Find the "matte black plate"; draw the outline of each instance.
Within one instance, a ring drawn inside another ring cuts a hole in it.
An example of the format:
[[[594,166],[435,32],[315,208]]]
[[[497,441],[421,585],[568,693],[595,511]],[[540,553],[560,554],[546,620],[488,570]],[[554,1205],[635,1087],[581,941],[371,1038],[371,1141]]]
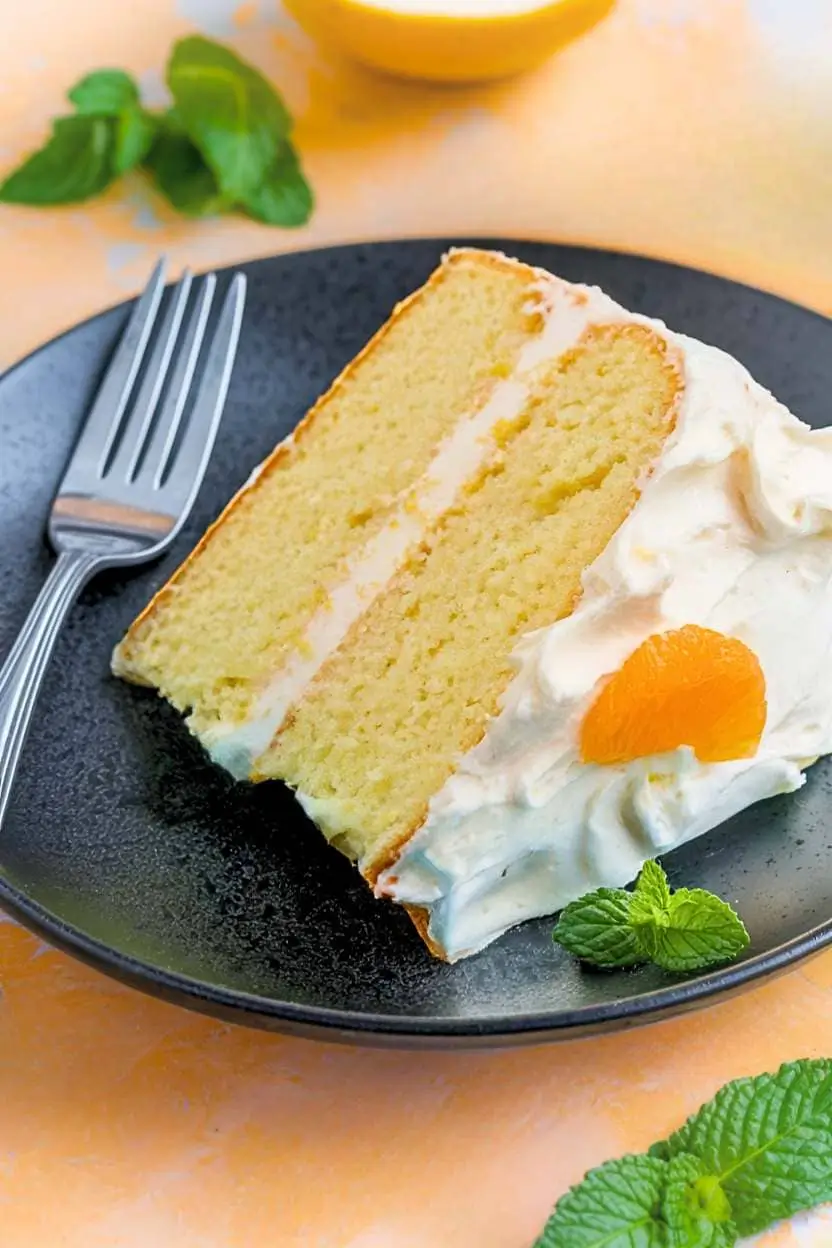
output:
[[[152,693],[118,683],[107,672],[111,646],[238,486],[403,297],[424,280],[452,239],[342,247],[250,263],[250,298],[226,414],[205,483],[188,527],[164,562],[130,577],[100,577],[73,613],[56,651],[0,844],[0,904],[51,941],[127,982],[174,1001],[237,1021],[306,1034],[377,1043],[490,1044],[536,1040],[624,1026],[688,1008],[782,969],[832,940],[830,763],[817,764],[801,792],[757,806],[666,859],[673,883],[705,886],[736,902],[753,936],[748,958],[721,972],[679,982],[657,971],[589,974],[552,946],[550,920],[526,924],[475,957],[451,968],[431,960],[403,912],[374,900],[347,862],[330,849],[281,785],[237,786],[208,762],[173,712]],[[549,245],[490,239],[488,243],[575,280],[599,284],[622,303],[730,351],[802,418],[817,426],[827,420],[832,389],[832,323],[798,306],[698,272],[631,256]],[[48,506],[83,413],[127,315],[121,307],[85,323],[28,358],[0,381],[0,656],[9,646],[51,563],[41,535]]]

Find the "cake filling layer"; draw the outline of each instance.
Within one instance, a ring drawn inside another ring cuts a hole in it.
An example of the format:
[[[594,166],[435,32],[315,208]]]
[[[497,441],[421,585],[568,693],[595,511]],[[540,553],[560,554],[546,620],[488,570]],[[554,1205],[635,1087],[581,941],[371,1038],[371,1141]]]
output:
[[[583,597],[571,615],[524,638],[513,652],[515,675],[482,741],[459,760],[457,770],[431,800],[427,820],[377,882],[379,893],[427,912],[429,937],[452,960],[478,949],[522,920],[552,913],[583,892],[630,882],[645,860],[704,832],[760,798],[796,789],[805,781],[801,770],[832,747],[832,430],[811,431],[753,381],[739,363],[715,349],[660,328],[684,358],[685,394],[675,433],[629,517],[583,577]],[[705,626],[741,640],[757,655],[766,678],[767,720],[758,752],[752,757],[704,765],[688,747],[611,766],[582,763],[578,749],[579,726],[602,684],[647,637],[688,624]]]

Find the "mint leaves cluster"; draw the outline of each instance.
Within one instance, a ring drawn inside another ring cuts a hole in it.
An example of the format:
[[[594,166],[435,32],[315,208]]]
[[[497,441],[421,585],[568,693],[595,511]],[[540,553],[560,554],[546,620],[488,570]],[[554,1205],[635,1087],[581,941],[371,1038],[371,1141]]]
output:
[[[264,77],[225,46],[197,35],[176,42],[165,73],[173,107],[161,112],[144,108],[136,82],[122,70],[104,69],[88,74],[67,93],[75,113],[54,120],[50,140],[0,183],[0,202],[45,206],[81,202],[101,193],[124,173],[142,168],[177,212],[196,217],[237,209],[266,224],[287,227],[302,226],[310,217],[314,200],[289,137],[293,120],[278,94]]]
[[[650,861],[643,867],[633,891],[603,888],[588,894],[567,906],[561,915],[553,934],[554,941],[584,961],[606,968],[628,967],[650,961],[671,972],[690,972],[729,961],[739,955],[749,944],[748,933],[742,921],[728,903],[704,889],[679,889],[671,892],[666,874],[658,862]]]
[[[739,1079],[725,1086],[678,1131],[642,1155],[630,1155],[597,1168],[561,1199],[534,1248],[731,1248],[741,1236],[756,1234],[778,1221],[832,1199],[832,1060],[801,1060],[782,1066],[777,1073]]]

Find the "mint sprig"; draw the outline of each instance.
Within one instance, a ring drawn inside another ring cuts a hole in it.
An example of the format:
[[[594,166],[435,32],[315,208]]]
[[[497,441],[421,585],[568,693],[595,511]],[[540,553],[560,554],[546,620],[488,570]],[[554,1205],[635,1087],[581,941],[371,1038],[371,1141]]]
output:
[[[0,202],[43,206],[82,202],[101,193],[126,172],[142,168],[175,210],[190,216],[203,216],[238,208],[260,222],[289,228],[306,224],[313,210],[313,197],[290,139],[292,120],[283,100],[266,78],[227,47],[198,35],[176,42],[167,65],[167,82],[174,107],[154,113],[142,106],[138,84],[124,71],[106,68],[88,74],[67,92],[75,114],[55,120],[50,140],[0,183]]]
[[[647,1154],[627,1156],[592,1170],[560,1200],[534,1248],[733,1248],[739,1237],[757,1233],[798,1212],[832,1200],[832,1061],[820,1058],[783,1065],[777,1073],[739,1079],[727,1085],[668,1139],[653,1146]]]
[[[671,891],[665,872],[657,862],[649,861],[643,868],[632,892],[619,889],[599,889],[570,904],[562,913],[553,934],[554,940],[583,961],[606,968],[633,966],[650,961],[671,972],[689,972],[724,963],[738,956],[749,944],[748,933],[742,921],[728,903],[704,889],[682,889]]]

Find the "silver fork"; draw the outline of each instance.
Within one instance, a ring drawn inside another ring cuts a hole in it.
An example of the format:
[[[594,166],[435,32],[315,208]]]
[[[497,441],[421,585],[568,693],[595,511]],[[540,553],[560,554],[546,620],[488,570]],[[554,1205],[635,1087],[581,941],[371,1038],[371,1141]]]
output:
[[[2,822],[40,687],[62,623],[84,585],[103,568],[140,565],[160,555],[172,542],[190,512],[207,465],[221,417],[237,347],[245,297],[245,277],[234,275],[209,341],[204,341],[217,281],[212,273],[200,281],[194,299],[189,300],[194,280],[187,271],[171,293],[164,316],[160,318],[166,265],[160,260],[133,311],[92,404],[52,506],[48,524],[49,539],[58,557],[0,672],[0,818]],[[138,374],[153,337],[153,346],[141,381]]]

